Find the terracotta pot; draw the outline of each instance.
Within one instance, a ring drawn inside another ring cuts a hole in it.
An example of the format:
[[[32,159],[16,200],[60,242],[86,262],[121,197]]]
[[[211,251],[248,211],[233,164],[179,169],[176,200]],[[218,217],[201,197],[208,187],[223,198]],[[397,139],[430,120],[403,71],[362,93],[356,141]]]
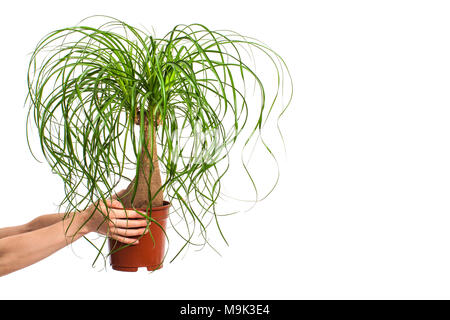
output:
[[[166,226],[166,222],[168,217],[170,204],[169,202],[164,201],[164,205],[160,207],[152,207],[151,217],[155,220],[150,225],[148,233],[141,237],[139,237],[139,244],[126,246],[126,245],[114,239],[109,239],[109,246],[111,254],[110,257],[110,262],[113,270],[134,272],[138,270],[139,267],[146,267],[148,271],[153,271],[162,268],[165,254],[165,249],[166,237],[161,227],[165,230]],[[145,213],[145,209],[140,211]],[[116,251],[114,250],[125,247]]]

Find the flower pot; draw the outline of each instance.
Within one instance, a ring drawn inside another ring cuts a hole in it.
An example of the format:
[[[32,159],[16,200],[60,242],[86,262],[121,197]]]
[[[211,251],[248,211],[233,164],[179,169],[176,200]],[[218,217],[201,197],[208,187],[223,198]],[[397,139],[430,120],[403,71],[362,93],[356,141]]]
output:
[[[111,238],[108,241],[111,254],[110,257],[110,261],[111,265],[114,270],[123,271],[135,272],[141,267],[146,267],[148,271],[153,271],[162,268],[165,254],[165,249],[166,237],[165,233],[166,223],[168,217],[170,204],[169,202],[164,201],[164,205],[159,207],[152,207],[151,217],[153,220],[149,227],[149,232],[139,238],[139,244],[135,245],[127,245]],[[145,213],[145,209],[140,211]]]

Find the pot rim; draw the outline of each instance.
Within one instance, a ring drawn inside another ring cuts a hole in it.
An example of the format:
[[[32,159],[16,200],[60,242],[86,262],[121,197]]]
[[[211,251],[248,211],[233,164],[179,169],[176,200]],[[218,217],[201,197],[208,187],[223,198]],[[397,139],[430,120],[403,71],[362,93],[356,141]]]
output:
[[[151,210],[152,212],[159,211],[163,211],[167,209],[171,206],[171,203],[169,201],[165,201],[164,199],[162,206],[152,207]],[[147,208],[121,208],[114,206],[107,206],[113,209],[120,210],[134,210],[143,212],[147,212]]]

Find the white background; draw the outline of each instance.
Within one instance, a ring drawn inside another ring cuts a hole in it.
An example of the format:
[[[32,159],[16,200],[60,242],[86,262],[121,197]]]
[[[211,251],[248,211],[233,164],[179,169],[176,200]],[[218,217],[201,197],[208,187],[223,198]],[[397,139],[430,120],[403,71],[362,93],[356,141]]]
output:
[[[25,122],[26,68],[30,53],[39,39],[49,31],[74,24],[91,14],[106,14],[125,20],[131,24],[155,27],[157,34],[165,34],[174,24],[200,22],[214,29],[231,29],[266,42],[284,57],[292,72],[295,88],[293,104],[283,123],[287,154],[280,162],[282,168],[279,186],[272,195],[252,211],[226,219],[223,226],[231,247],[221,249],[222,258],[208,250],[194,252],[153,274],[100,271],[90,267],[94,251],[84,243],[76,244],[73,249],[65,248],[37,264],[0,278],[0,298],[81,299],[117,298],[122,299],[367,299],[450,298],[450,4],[445,1],[114,1],[36,1],[10,1],[3,3],[0,12],[0,81],[1,201],[0,228],[23,223],[41,214],[53,212],[62,195],[62,186],[58,178],[50,174],[47,164],[38,164],[29,154],[25,138]]]

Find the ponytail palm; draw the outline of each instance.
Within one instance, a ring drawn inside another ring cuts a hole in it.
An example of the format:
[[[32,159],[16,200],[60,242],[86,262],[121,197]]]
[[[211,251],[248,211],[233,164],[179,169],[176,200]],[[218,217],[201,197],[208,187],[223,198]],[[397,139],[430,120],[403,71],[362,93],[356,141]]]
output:
[[[171,202],[173,212],[178,218],[178,222],[173,224],[174,230],[185,242],[178,252],[182,251],[188,244],[199,245],[192,239],[197,232],[207,242],[206,231],[211,224],[220,230],[216,207],[222,193],[221,182],[228,169],[229,153],[238,138],[245,132],[244,145],[260,134],[269,115],[276,111],[280,117],[291,100],[291,90],[284,102],[280,98],[285,80],[286,67],[281,57],[264,44],[230,31],[213,31],[200,24],[178,25],[163,37],[159,38],[115,18],[101,17],[108,20],[97,27],[89,26],[91,18],[76,26],[57,30],[50,33],[39,42],[31,57],[28,74],[29,125],[36,128],[42,153],[54,173],[60,176],[64,183],[65,196],[60,203],[67,213],[81,211],[98,200],[105,201],[112,196],[118,197],[125,207],[144,210],[150,222],[153,207],[162,205],[164,200]],[[253,67],[247,63],[255,53],[261,53],[275,69],[270,87],[276,92],[267,100],[265,85]],[[247,96],[249,90],[260,98],[255,102]],[[268,145],[263,143],[270,155],[274,157]],[[125,190],[116,194],[125,181]],[[246,171],[256,190],[256,186],[248,170]],[[292,89],[289,76],[288,88]]]

